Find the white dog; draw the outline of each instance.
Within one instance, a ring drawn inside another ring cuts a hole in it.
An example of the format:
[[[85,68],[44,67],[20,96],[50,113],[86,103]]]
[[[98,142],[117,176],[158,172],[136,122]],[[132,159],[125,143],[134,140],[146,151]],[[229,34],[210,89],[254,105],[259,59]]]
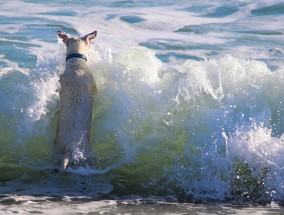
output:
[[[81,38],[74,37],[61,31],[57,31],[58,38],[61,38],[66,46],[66,65],[64,73],[60,77],[60,82],[61,86],[59,94],[60,98],[60,106],[58,124],[58,129],[54,145],[54,154],[62,159],[62,167],[64,171],[68,165],[76,167],[87,164],[88,157],[91,153],[90,138],[90,131],[92,112],[93,102],[94,96],[97,90],[94,78],[87,65],[88,47],[91,42],[96,36],[97,32],[95,31]]]

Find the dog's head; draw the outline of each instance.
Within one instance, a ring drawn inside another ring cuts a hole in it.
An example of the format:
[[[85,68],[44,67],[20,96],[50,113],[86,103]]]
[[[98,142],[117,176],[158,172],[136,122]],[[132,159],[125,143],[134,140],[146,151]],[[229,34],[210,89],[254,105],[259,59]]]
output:
[[[67,50],[66,55],[76,53],[88,55],[88,46],[97,35],[97,31],[94,31],[88,34],[83,37],[79,38],[80,37],[75,37],[71,35],[61,31],[57,31],[57,34],[59,38],[61,38],[66,46]]]

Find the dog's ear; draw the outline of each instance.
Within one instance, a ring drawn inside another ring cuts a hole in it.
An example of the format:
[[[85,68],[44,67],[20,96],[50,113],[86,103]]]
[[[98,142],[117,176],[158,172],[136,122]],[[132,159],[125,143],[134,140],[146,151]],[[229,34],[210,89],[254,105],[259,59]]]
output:
[[[88,34],[81,38],[88,44],[91,43],[93,39],[97,36],[97,31],[93,31],[93,32]]]
[[[62,39],[65,44],[67,44],[67,41],[69,38],[71,36],[62,31],[57,31],[57,33],[58,37]]]

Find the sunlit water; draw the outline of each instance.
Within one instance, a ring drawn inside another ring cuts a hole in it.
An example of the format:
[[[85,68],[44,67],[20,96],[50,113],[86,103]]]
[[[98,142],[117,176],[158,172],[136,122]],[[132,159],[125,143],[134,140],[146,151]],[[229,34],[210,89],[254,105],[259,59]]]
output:
[[[283,32],[284,2],[271,0],[256,1],[170,1],[94,1],[70,2],[21,0],[1,2],[0,63],[0,193],[13,194],[53,196],[86,196],[99,199],[106,195],[108,199],[126,196],[136,198],[164,198],[163,201],[194,202],[259,203],[282,202],[284,198],[284,135],[284,101]],[[98,30],[98,35],[90,49],[89,62],[99,90],[93,110],[91,136],[92,150],[96,154],[95,165],[89,168],[69,169],[63,174],[57,171],[57,167],[50,156],[57,127],[59,76],[63,72],[65,47],[55,34],[58,29],[77,36],[82,36],[94,30]],[[148,210],[143,214],[151,214]]]

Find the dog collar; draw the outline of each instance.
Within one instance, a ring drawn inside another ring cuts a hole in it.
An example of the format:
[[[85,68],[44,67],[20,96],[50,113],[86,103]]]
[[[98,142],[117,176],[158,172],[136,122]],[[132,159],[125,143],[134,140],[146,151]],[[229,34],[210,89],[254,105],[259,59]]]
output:
[[[87,56],[83,55],[84,54],[80,54],[74,53],[76,54],[70,54],[66,56],[66,61],[71,58],[81,58],[87,61]]]

